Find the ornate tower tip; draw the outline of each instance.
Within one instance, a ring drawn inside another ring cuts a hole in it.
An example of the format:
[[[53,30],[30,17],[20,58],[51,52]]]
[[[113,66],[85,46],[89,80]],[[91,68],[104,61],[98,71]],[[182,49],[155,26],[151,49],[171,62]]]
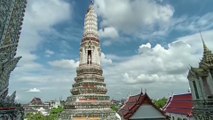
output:
[[[201,31],[200,30],[200,35],[203,45],[204,53],[208,51],[208,49],[203,38]]]

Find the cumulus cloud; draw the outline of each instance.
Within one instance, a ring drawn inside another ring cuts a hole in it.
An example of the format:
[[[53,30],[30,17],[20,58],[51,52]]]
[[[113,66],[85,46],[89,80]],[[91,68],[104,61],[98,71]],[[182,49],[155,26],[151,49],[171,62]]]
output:
[[[150,31],[154,32],[158,28],[160,32],[163,29],[169,24],[174,12],[174,10],[172,6],[168,4],[160,4],[154,0],[133,0],[135,1],[129,0],[115,0],[117,1],[111,0],[105,0],[99,1],[101,0],[96,0],[95,3],[98,13],[103,19],[101,23],[102,28],[112,26],[119,31],[124,33],[129,34],[135,33],[135,31],[140,30],[140,33],[146,31],[147,33],[146,34],[150,33]]]
[[[176,92],[178,93],[183,92],[187,92],[189,87],[187,77],[187,73],[189,69],[190,65],[196,67],[202,58],[203,52],[202,44],[201,39],[199,33],[186,36],[177,38],[175,41],[169,44],[165,47],[159,44],[153,46],[149,43],[140,45],[138,48],[138,54],[131,56],[123,60],[115,61],[113,65],[109,66],[105,66],[105,74],[108,84],[113,84],[113,87],[121,89],[127,92],[132,91],[139,91],[139,88],[146,88],[152,96],[157,96],[161,95],[166,95],[172,92]],[[213,37],[213,30],[209,31],[206,31],[202,33],[205,41],[208,47],[213,51],[212,41]],[[110,55],[117,59],[119,56]],[[122,57],[119,58],[122,59]]]
[[[75,68],[79,65],[79,61],[75,61],[71,59],[72,60],[61,59],[63,60],[58,60],[49,62],[50,65],[54,67],[66,69],[71,69]]]
[[[106,57],[104,53],[101,53],[101,62],[106,65],[108,64],[112,64],[112,60]]]
[[[52,30],[54,30],[53,25],[55,25],[63,21],[70,19],[71,15],[71,5],[68,3],[64,1],[56,0],[45,0],[47,1],[40,0],[32,1],[29,1],[28,2],[24,19],[23,24],[23,29],[22,29],[18,48],[17,53],[18,56],[22,56],[22,58],[18,64],[18,68],[14,70],[14,75],[21,75],[25,76],[31,74],[30,72],[34,71],[41,71],[44,69],[43,65],[35,61],[38,59],[38,55],[34,52],[38,49],[38,45],[43,43],[42,42],[45,40],[42,35],[46,33],[51,33]],[[46,51],[47,54],[52,54],[54,53],[50,51]]]
[[[41,45],[49,39],[45,39],[45,35],[47,34],[51,34],[55,29],[53,26],[65,21],[71,19],[72,11],[72,5],[69,3],[63,0],[31,0],[29,1],[28,1],[26,10],[23,23],[21,34],[20,38],[17,52],[17,56],[22,56],[22,58],[19,62],[16,69],[14,71],[11,76],[11,81],[13,81],[13,83],[9,85],[12,86],[16,84],[14,88],[18,91],[17,94],[23,98],[27,97],[27,94],[20,90],[23,86],[33,86],[33,88],[35,84],[49,82],[51,80],[53,84],[54,82],[52,81],[59,81],[59,75],[63,75],[59,72],[56,72],[56,76],[54,77],[53,78],[54,71],[47,69],[46,68],[44,64],[38,61],[39,57],[37,53],[36,52],[40,46]],[[67,78],[61,77],[60,78],[61,81],[67,81]],[[45,52],[48,54],[53,54],[52,52],[48,51]],[[41,86],[44,84],[39,84]],[[68,74],[69,73],[65,73],[63,74]],[[32,89],[33,90],[37,91],[35,90],[37,89]]]
[[[120,35],[118,35],[118,31],[113,27],[108,27],[104,28],[100,30],[99,31],[100,37],[107,38],[113,38],[111,39],[116,38]]]
[[[141,53],[147,53],[145,52],[150,51],[151,47],[151,44],[149,43],[145,44],[143,44],[139,46],[138,52]]]
[[[188,16],[186,15],[178,17],[174,16],[175,10],[170,4],[155,0],[115,0],[117,1],[111,0],[95,0],[95,4],[98,14],[102,17],[101,24],[100,35],[104,37],[112,38],[114,39],[107,39],[103,42],[105,46],[106,45],[110,45],[116,37],[110,37],[116,35],[121,36],[124,34],[130,35],[139,38],[152,40],[155,39],[162,39],[163,36],[167,36],[171,32],[178,32],[176,31],[184,32],[188,32],[191,34],[198,32],[198,29],[202,31],[209,30],[213,28],[212,19],[213,21],[213,13],[209,12],[201,16],[196,15],[192,16]],[[114,29],[109,29],[105,31],[102,30],[106,28],[112,28]],[[110,32],[117,31],[115,35]]]
[[[164,48],[164,47],[158,44],[156,46],[152,47],[151,47],[150,43],[145,44],[140,46],[138,51],[140,51],[141,52],[137,55],[133,56],[128,60],[122,63],[120,63],[118,68],[123,71],[130,71],[129,76],[131,75],[131,74],[135,76],[132,82],[133,82],[137,83],[137,79],[138,81],[143,80],[141,81],[147,80],[152,82],[144,82],[147,83],[151,83],[157,81],[167,81],[173,82],[174,79],[177,80],[179,79],[173,76],[173,80],[168,80],[171,78],[170,75],[176,76],[175,75],[183,74],[187,71],[187,67],[189,63],[193,63],[193,60],[194,56],[190,55],[195,52],[192,48],[188,43],[181,41],[180,41],[169,44],[168,48]],[[184,53],[180,54],[182,50],[186,53]],[[129,82],[131,82],[130,79]]]
[[[41,91],[41,90],[37,88],[34,88],[30,89],[26,92],[35,93],[40,93]]]
[[[45,1],[41,0],[38,0],[34,1],[30,1],[28,2],[24,19],[23,26],[19,43],[17,54],[23,56],[20,63],[18,64],[21,66],[24,64],[37,64],[34,62],[37,58],[37,56],[33,53],[37,48],[40,43],[44,40],[42,37],[41,32],[44,34],[50,32],[55,28],[51,27],[56,24],[69,19],[71,14],[70,8],[71,10],[71,8],[70,4],[66,3],[65,1],[53,0],[47,0]]]

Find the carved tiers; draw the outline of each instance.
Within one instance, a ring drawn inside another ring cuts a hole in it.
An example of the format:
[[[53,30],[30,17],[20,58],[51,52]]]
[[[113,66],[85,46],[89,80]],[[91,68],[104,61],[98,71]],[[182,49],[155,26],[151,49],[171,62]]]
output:
[[[85,66],[81,67],[81,66],[77,68],[77,76],[83,75],[86,74],[91,74],[102,75],[103,73],[102,68],[100,66],[90,65],[92,66],[88,65],[90,66]]]
[[[89,9],[85,17],[84,28],[84,34],[83,38],[87,38],[90,37],[98,39],[99,38],[98,34],[97,19],[97,14],[95,12],[94,6],[92,5],[90,5]]]

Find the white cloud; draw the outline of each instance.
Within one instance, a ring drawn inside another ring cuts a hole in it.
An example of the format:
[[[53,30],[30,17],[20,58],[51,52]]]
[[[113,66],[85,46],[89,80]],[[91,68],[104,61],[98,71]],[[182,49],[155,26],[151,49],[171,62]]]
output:
[[[54,25],[70,18],[71,12],[70,4],[67,3],[67,2],[59,0],[45,0],[47,1],[40,0],[32,1],[34,0],[28,2],[28,3],[25,20],[27,22],[24,24],[30,25],[35,30],[49,30],[47,29]]]
[[[160,31],[165,29],[169,24],[174,12],[174,10],[172,6],[168,4],[160,4],[154,0],[133,0],[135,1],[129,0],[100,0],[96,0],[95,3],[98,13],[103,19],[101,25],[103,28],[106,27],[113,26],[117,31],[129,34],[135,33],[135,31],[140,30],[140,34],[142,33],[146,34],[150,34],[154,31]],[[158,36],[159,34],[161,32],[158,32]],[[159,30],[156,29],[159,28]]]
[[[108,27],[104,28],[100,30],[99,31],[100,37],[107,38],[113,38],[111,39],[116,38],[120,35],[118,35],[118,31],[113,27]]]
[[[134,75],[136,79],[133,80],[140,80],[141,77],[138,76],[146,76],[145,78],[149,79],[152,81],[157,81],[159,80],[166,81],[165,77],[162,78],[161,76],[174,75],[184,74],[186,72],[188,64],[192,62],[193,62],[193,60],[194,56],[190,55],[194,52],[191,47],[188,43],[181,41],[177,42],[176,42],[169,44],[169,48],[167,49],[158,44],[152,48],[148,42],[146,45],[141,45],[139,48],[140,54],[138,55],[133,56],[128,60],[124,62],[119,64],[118,68],[123,71],[129,71]],[[185,51],[185,53],[180,54],[181,51]]]
[[[53,25],[55,25],[66,20],[70,19],[71,15],[71,5],[68,3],[64,1],[56,0],[48,0],[42,1],[44,0],[39,0],[33,1],[35,0],[29,0],[27,6],[26,11],[23,23],[21,35],[17,52],[17,55],[22,57],[18,64],[18,68],[15,69],[14,74],[15,75],[25,76],[31,74],[32,71],[42,72],[45,69],[43,65],[35,61],[39,58],[38,57],[34,52],[38,49],[38,45],[42,44],[45,39],[43,38],[42,34],[49,33],[54,30]],[[53,53],[49,51],[45,51],[49,53],[47,54],[51,54]]]
[[[37,88],[34,88],[30,89],[26,92],[35,93],[40,93],[41,91],[41,90]]]
[[[17,56],[22,56],[22,58],[19,62],[16,69],[12,73],[11,77],[11,81],[14,81],[10,84],[10,88],[12,85],[18,92],[16,93],[24,99],[29,97],[29,95],[22,91],[20,89],[24,86],[37,87],[34,85],[44,86],[51,81],[53,87],[57,83],[63,81],[72,81],[65,76],[71,75],[74,72],[65,72],[50,70],[46,68],[46,66],[38,61],[39,57],[36,52],[41,45],[49,39],[45,39],[45,35],[55,33],[55,29],[53,26],[57,25],[57,24],[71,19],[72,12],[72,8],[71,4],[63,0],[28,0],[27,6],[24,18],[21,34],[20,38],[17,52]],[[52,54],[54,52],[46,51],[47,54]],[[32,89],[29,91],[38,91],[38,89]]]
[[[70,60],[62,59],[63,60],[58,60],[49,62],[50,65],[57,68],[70,69],[72,69],[78,67],[79,63],[79,61]]]
[[[151,47],[151,44],[149,43],[145,44],[141,44],[143,45],[139,46],[138,52],[141,53],[147,53],[145,52],[150,51]]]
[[[112,64],[112,60],[106,57],[104,53],[101,53],[101,62],[105,65]]]
[[[158,44],[152,47],[150,43],[140,45],[138,49],[138,54],[131,56],[127,59],[121,60],[122,56],[118,61],[114,61],[111,66],[105,66],[104,70],[107,82],[107,84],[113,86],[113,92],[117,88],[122,89],[123,93],[131,91],[138,91],[139,88],[147,89],[152,96],[158,97],[165,96],[173,91],[178,93],[183,92],[187,92],[189,87],[187,77],[188,68],[191,66],[197,67],[203,54],[203,48],[200,36],[197,32],[197,34],[190,35],[182,37],[176,39],[176,41],[169,44],[168,47],[164,47]],[[204,31],[202,34],[205,41],[209,49],[213,51],[213,30],[208,31]],[[114,58],[118,59],[118,55]]]
[[[42,43],[44,39],[42,37],[41,33],[44,34],[50,32],[53,30],[52,26],[56,24],[69,19],[71,14],[71,8],[70,4],[64,1],[56,0],[45,0],[47,1],[39,0],[30,0],[32,1],[28,1],[28,2],[24,19],[23,26],[19,43],[17,54],[18,56],[22,56],[22,58],[19,64],[19,66],[25,69],[25,66],[34,66],[35,63],[36,67],[39,64],[34,61],[38,58],[34,53],[37,49],[38,45]],[[32,67],[32,70],[36,69]]]
[[[175,30],[184,31],[194,32],[203,31],[211,29],[213,26],[213,22],[212,24],[213,18],[213,12],[208,12],[210,13],[207,13],[202,16],[192,16],[194,17],[183,16],[179,18],[177,18],[173,20],[174,24],[173,27],[174,25],[173,29]]]
[[[118,35],[122,37],[123,33],[129,35],[139,38],[152,40],[155,39],[160,39],[164,36],[167,36],[171,31],[178,32],[176,31],[195,33],[199,31],[199,30],[204,31],[209,30],[213,28],[213,23],[211,22],[213,19],[213,13],[211,12],[205,14],[201,16],[186,16],[177,17],[173,16],[175,11],[172,5],[163,3],[159,1],[155,0],[115,0],[117,1],[111,0],[95,0],[95,4],[98,14],[102,17],[100,33],[101,36],[107,36],[105,37],[113,36],[113,34],[108,34],[109,32],[101,30],[104,28],[114,28],[114,31],[117,31]],[[107,46],[112,44],[114,38],[112,39],[108,39],[104,41],[103,40],[103,44]]]

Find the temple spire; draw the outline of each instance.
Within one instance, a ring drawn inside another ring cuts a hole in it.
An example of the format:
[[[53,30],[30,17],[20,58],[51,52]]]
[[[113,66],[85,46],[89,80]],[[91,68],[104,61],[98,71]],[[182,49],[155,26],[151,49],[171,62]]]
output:
[[[89,8],[85,16],[84,27],[83,42],[85,39],[86,38],[94,38],[98,41],[99,41],[98,28],[97,16],[96,12],[94,8],[94,7],[93,3],[94,4],[93,0],[91,0],[91,5],[90,3]]]
[[[200,36],[203,44],[204,54],[205,55],[209,50],[207,46],[206,45],[201,32],[200,31]]]
[[[206,66],[204,65],[213,66],[213,55],[211,51],[210,51],[206,45],[201,33],[200,31],[200,34],[203,45],[203,51],[204,49],[203,53],[203,57],[200,63],[200,66]]]

